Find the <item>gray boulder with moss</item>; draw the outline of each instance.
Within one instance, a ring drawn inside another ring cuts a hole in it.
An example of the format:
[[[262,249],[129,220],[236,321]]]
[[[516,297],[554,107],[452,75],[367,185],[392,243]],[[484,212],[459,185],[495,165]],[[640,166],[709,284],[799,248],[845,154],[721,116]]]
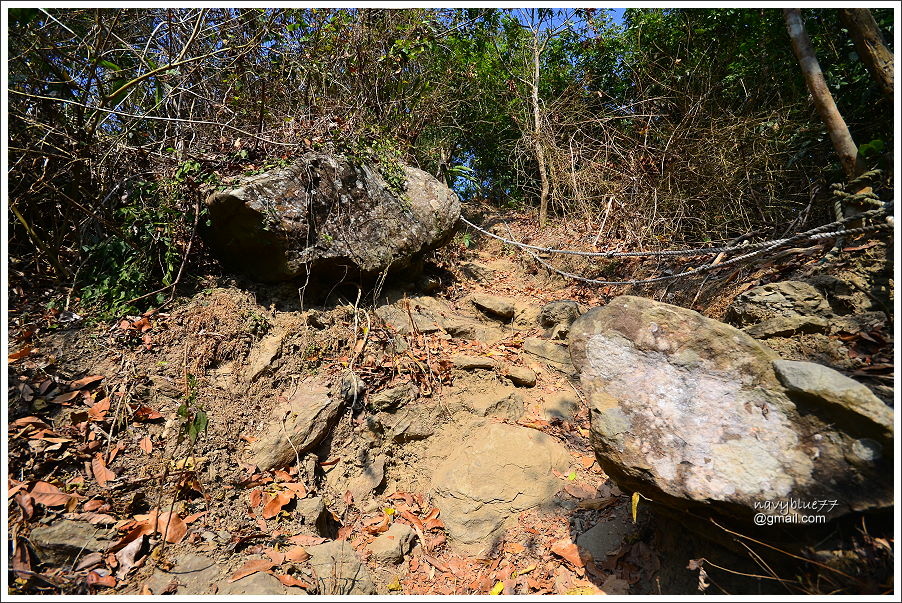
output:
[[[386,164],[381,168],[341,156],[308,152],[288,166],[242,179],[235,188],[211,194],[206,201],[210,216],[210,224],[205,233],[207,240],[225,267],[262,282],[284,281],[304,275],[309,271],[337,278],[371,275],[407,268],[426,252],[437,248],[449,241],[460,214],[460,201],[452,190],[422,170],[398,164]]]

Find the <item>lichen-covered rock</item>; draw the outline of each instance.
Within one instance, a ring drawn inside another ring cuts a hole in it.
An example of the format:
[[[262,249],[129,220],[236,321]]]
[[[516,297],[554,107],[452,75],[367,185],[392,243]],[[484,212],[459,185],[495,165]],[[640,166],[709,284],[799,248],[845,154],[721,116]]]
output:
[[[571,354],[590,404],[592,443],[602,468],[626,490],[639,491],[652,500],[675,508],[720,513],[749,521],[763,502],[794,499],[836,501],[836,505],[822,512],[830,518],[852,511],[892,506],[892,461],[874,453],[874,447],[854,425],[839,425],[821,404],[799,408],[775,374],[773,363],[780,358],[774,352],[741,331],[686,309],[642,298],[623,296],[588,312],[572,325],[570,337]]]
[[[341,277],[342,273],[375,275],[385,270],[406,268],[418,256],[447,242],[459,217],[460,201],[448,187],[420,169],[403,166],[405,188],[403,192],[389,185],[376,167],[338,156],[309,152],[289,166],[244,179],[237,188],[212,194],[207,200],[211,224],[205,236],[225,266],[262,282],[289,280],[310,271],[328,271],[331,278]]]

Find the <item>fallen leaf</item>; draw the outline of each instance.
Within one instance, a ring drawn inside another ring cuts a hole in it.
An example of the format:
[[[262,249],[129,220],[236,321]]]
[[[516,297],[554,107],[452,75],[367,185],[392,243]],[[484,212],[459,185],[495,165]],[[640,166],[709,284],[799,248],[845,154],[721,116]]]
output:
[[[161,419],[164,417],[158,411],[146,406],[139,406],[134,412],[134,420],[141,422]]]
[[[70,388],[74,390],[77,389],[82,389],[100,381],[104,379],[104,376],[100,375],[93,375],[91,376],[87,376],[78,380],[74,381],[69,384]]]
[[[305,534],[300,534],[288,538],[288,542],[302,546],[312,546],[324,543],[328,539],[321,537],[313,536]]]
[[[175,513],[165,512],[158,517],[154,530],[164,536],[166,543],[175,544],[181,541],[187,533],[188,528],[186,523]]]
[[[262,511],[261,516],[265,519],[270,519],[278,515],[282,508],[294,499],[296,495],[295,492],[287,490],[283,490],[272,497],[265,505]]]
[[[101,421],[105,419],[110,407],[110,401],[108,397],[97,402],[89,408],[88,413],[89,418],[96,421]]]
[[[311,557],[303,547],[297,546],[285,551],[285,560],[297,563],[301,563],[305,561]]]
[[[101,487],[105,487],[107,482],[116,478],[115,473],[108,469],[105,464],[101,453],[95,453],[94,457],[91,463],[91,468],[95,479]]]
[[[595,495],[596,489],[585,484],[574,484],[568,483],[564,485],[564,491],[571,496],[577,499],[585,499],[593,497]]]
[[[292,476],[287,472],[283,470],[274,470],[274,477],[279,480],[285,482],[292,481]]]
[[[115,554],[115,558],[119,565],[116,575],[117,578],[121,579],[125,577],[131,569],[137,565],[140,559],[144,556],[141,551],[144,547],[145,541],[145,536],[143,535],[135,539],[121,549]]]
[[[578,508],[587,509],[601,510],[618,503],[619,499],[616,497],[610,496],[612,497],[600,498],[596,498],[584,500],[580,500],[577,504]]]
[[[77,390],[73,391],[59,395],[49,401],[55,404],[63,404],[69,402],[83,393]]]
[[[249,502],[252,508],[255,508],[261,505],[262,501],[263,492],[260,488],[256,488],[249,493]]]
[[[146,454],[150,454],[153,449],[153,445],[151,439],[146,435],[139,443],[139,448]]]
[[[503,581],[498,581],[489,592],[490,595],[499,595],[503,592],[505,585]]]
[[[311,589],[312,585],[301,580],[293,576],[281,574],[274,574],[277,579],[284,585],[290,587],[299,587],[305,589]]]
[[[425,554],[421,557],[440,572],[444,573],[450,571],[448,567],[436,558]]]
[[[584,563],[580,556],[577,545],[568,540],[560,540],[551,545],[551,551],[566,560],[572,565],[579,568],[583,567]]]
[[[230,583],[245,577],[261,571],[267,571],[273,568],[275,565],[272,561],[263,559],[255,559],[253,560],[249,560],[239,569],[230,576],[227,581]]]
[[[589,469],[595,464],[596,460],[594,456],[584,456],[579,459],[584,469]]]
[[[13,363],[35,352],[35,350],[31,345],[25,346],[16,352],[12,353],[8,355],[8,362]]]
[[[632,520],[634,524],[637,522],[637,510],[639,502],[640,495],[641,494],[637,491],[632,494],[631,503],[631,510]]]
[[[32,488],[29,493],[32,496],[34,501],[47,506],[65,506],[72,500],[74,495],[65,493],[55,486],[43,481],[38,481]]]
[[[102,576],[94,570],[87,575],[86,581],[89,586],[103,586],[111,588],[115,587],[117,583],[116,579],[111,575]]]
[[[291,482],[283,484],[286,488],[296,493],[299,498],[304,498],[307,494],[307,490],[304,484],[296,482]]]
[[[153,595],[153,592],[147,584],[143,584],[142,587],[140,594],[143,595]]]

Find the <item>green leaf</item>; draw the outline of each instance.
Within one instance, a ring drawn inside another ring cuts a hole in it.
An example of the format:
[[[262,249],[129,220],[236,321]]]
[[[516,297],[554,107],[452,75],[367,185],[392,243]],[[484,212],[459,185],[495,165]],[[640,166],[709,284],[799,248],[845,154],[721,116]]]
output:
[[[121,71],[122,69],[121,67],[110,61],[106,60],[100,60],[98,63],[99,66],[116,71]]]

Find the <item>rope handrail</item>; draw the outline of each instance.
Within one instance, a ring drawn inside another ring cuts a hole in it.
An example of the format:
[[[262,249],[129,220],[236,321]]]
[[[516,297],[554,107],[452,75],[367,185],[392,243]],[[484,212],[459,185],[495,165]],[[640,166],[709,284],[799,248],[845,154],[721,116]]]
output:
[[[782,245],[789,241],[798,240],[799,234],[804,235],[815,234],[826,228],[831,228],[855,220],[885,214],[890,204],[885,207],[867,211],[855,216],[829,223],[792,236],[788,238],[770,240],[761,242],[710,248],[695,248],[676,250],[623,252],[611,251],[585,251],[569,249],[562,249],[537,246],[506,238],[479,227],[462,216],[460,218],[461,222],[483,234],[509,244],[522,248],[544,253],[590,257],[614,258],[619,257],[661,257],[686,256],[697,256],[753,250],[760,248],[767,248],[773,245]],[[821,238],[833,238],[831,237],[817,237]]]
[[[494,234],[473,224],[461,216],[462,221],[482,233],[516,246],[527,252],[540,264],[561,276],[589,284],[604,285],[633,285],[648,284],[706,273],[750,259],[793,242],[806,239],[819,240],[883,230],[892,230],[893,226],[888,223],[869,225],[855,228],[830,231],[829,229],[854,221],[886,214],[893,203],[889,202],[885,207],[867,211],[855,216],[851,216],[799,233],[787,238],[768,241],[746,246],[734,246],[733,250],[740,249],[752,251],[717,264],[710,264],[678,273],[645,279],[640,279],[621,281],[611,281],[589,278],[561,270],[542,259],[535,250],[572,255],[583,255],[597,257],[599,252],[577,252],[573,250],[558,250],[530,245]],[[726,253],[715,248],[699,253],[684,253],[691,250],[678,250],[681,254],[671,253],[666,255],[704,255]],[[626,255],[608,256],[602,257],[633,257],[644,255],[660,255],[665,252],[618,252]],[[514,236],[508,224],[504,222],[510,236]]]

